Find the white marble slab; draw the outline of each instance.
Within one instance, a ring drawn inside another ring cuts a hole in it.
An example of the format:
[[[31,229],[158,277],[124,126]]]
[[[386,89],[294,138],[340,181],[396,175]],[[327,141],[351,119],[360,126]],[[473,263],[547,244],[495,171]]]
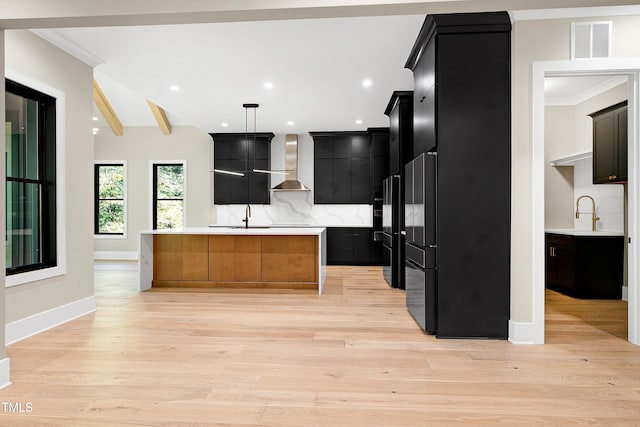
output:
[[[313,192],[272,192],[270,205],[251,205],[251,211],[250,224],[257,225],[277,225],[335,227],[373,227],[373,205],[317,205],[313,203]],[[216,225],[226,225],[237,226],[243,224],[242,220],[245,216],[246,205],[215,205]]]

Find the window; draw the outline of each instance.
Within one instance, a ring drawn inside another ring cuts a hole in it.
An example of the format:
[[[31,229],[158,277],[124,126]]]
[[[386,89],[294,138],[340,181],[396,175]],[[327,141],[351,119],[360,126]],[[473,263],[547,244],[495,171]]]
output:
[[[184,211],[185,167],[184,163],[172,163],[160,164],[154,163],[152,175],[153,183],[153,229],[163,229],[182,228],[184,225]]]
[[[126,232],[126,171],[124,162],[99,162],[94,165],[94,234],[101,236],[124,236]]]
[[[6,274],[9,275],[56,266],[57,245],[56,214],[56,101],[53,97],[6,79],[6,154]]]

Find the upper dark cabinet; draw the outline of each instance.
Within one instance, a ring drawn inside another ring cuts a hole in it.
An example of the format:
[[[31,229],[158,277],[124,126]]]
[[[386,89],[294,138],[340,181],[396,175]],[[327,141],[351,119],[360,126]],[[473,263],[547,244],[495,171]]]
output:
[[[618,183],[626,183],[628,179],[627,160],[627,134],[628,130],[627,115],[627,100],[590,114],[593,120],[593,184]]]
[[[388,128],[377,128],[366,131],[340,132],[310,132],[314,140],[314,204],[372,204],[377,193],[382,194],[382,181],[388,174],[387,160],[389,135]]]
[[[413,99],[414,95],[413,91],[395,91],[392,96],[384,113],[389,117],[390,128],[389,126],[389,166],[388,175],[398,174],[402,174],[405,165],[414,158],[413,153]]]
[[[270,169],[270,143],[274,133],[216,133],[211,135],[214,143],[214,168],[234,172],[242,172],[245,176],[238,176],[219,173],[214,173],[214,204],[270,204],[270,188],[269,175],[253,172],[253,169]]]

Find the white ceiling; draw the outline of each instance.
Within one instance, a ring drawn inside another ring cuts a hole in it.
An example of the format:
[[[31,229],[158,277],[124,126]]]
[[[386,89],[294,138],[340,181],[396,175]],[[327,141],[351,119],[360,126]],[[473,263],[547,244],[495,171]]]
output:
[[[590,76],[569,76],[545,77],[545,105],[576,105],[628,81],[627,76],[613,75],[592,75]]]
[[[164,108],[172,125],[192,125],[206,132],[241,132],[253,129],[252,111],[247,125],[243,103],[258,103],[256,130],[260,132],[302,133],[316,131],[363,130],[367,128],[389,126],[384,111],[393,90],[412,90],[412,72],[403,67],[424,20],[424,14],[244,22],[225,22],[194,24],[68,28],[35,31],[36,33],[95,67],[94,75],[118,115],[124,126],[155,126],[156,122],[146,103],[147,99]],[[546,11],[519,11],[512,13],[512,19],[544,19],[575,14],[587,16],[585,9],[563,9],[550,14]],[[582,90],[575,80],[563,82],[558,79],[555,86],[574,81],[572,93],[550,92],[548,98],[567,100]],[[639,13],[637,8],[617,8],[615,14]],[[99,120],[93,125],[106,128],[106,121],[97,113]],[[591,14],[607,14],[603,8],[593,8]],[[373,85],[366,89],[360,82],[369,78]],[[174,92],[168,88],[172,85],[180,86],[180,91]],[[269,80],[274,89],[266,89],[263,84]],[[586,87],[601,84],[590,81]]]
[[[149,99],[166,110],[172,125],[193,125],[207,132],[245,132],[245,112],[242,103],[258,103],[256,130],[283,133],[334,130],[356,130],[389,125],[384,110],[394,90],[412,90],[412,73],[404,65],[424,20],[424,15],[402,16],[368,17],[158,26],[55,29],[57,33],[104,62],[95,67],[95,77],[125,127],[154,125],[155,121],[145,101]],[[372,87],[366,88],[361,84],[364,79],[372,80]],[[172,85],[180,86],[180,91],[174,92],[168,88]],[[249,130],[253,129],[253,116],[250,110]],[[263,87],[267,80],[273,84],[272,90]],[[224,121],[230,125],[226,128],[221,126]]]

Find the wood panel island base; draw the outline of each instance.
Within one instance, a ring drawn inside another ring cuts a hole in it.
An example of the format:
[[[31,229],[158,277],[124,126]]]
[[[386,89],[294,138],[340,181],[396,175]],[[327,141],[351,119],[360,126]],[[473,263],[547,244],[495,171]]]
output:
[[[326,256],[326,233],[324,228],[192,228],[180,230],[157,230],[141,233],[140,260],[140,291],[156,287],[219,288],[317,289],[321,295],[325,276]]]

